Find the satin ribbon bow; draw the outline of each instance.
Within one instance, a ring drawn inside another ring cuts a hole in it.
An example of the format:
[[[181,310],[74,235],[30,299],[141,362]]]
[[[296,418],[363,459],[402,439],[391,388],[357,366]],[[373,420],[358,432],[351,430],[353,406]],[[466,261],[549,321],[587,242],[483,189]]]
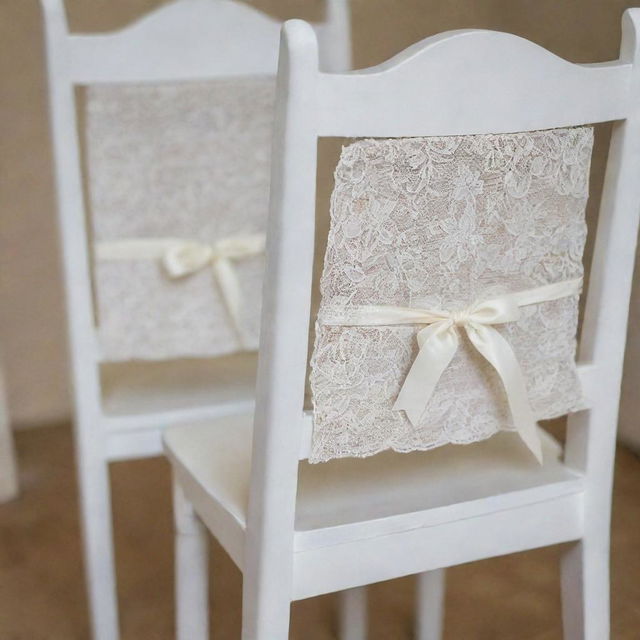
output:
[[[503,383],[514,424],[522,439],[541,464],[542,450],[534,416],[529,403],[525,378],[514,351],[506,338],[492,326],[517,321],[520,317],[520,307],[574,295],[580,292],[582,279],[575,279],[511,294],[507,294],[482,302],[475,303],[460,311],[431,310],[397,306],[372,305],[349,309],[348,317],[336,317],[331,313],[321,321],[325,324],[351,326],[410,325],[427,325],[417,333],[419,351],[403,383],[394,405],[394,410],[404,410],[413,426],[418,424],[441,376],[453,358],[459,346],[459,330],[464,329],[470,341],[482,356],[493,366]]]
[[[265,244],[265,234],[249,234],[225,238],[212,244],[172,238],[143,238],[97,243],[96,248],[96,258],[103,261],[160,260],[169,277],[176,279],[195,273],[206,267],[211,266],[233,326],[241,346],[247,347],[240,321],[240,314],[242,303],[241,287],[232,261],[258,255],[264,252]]]

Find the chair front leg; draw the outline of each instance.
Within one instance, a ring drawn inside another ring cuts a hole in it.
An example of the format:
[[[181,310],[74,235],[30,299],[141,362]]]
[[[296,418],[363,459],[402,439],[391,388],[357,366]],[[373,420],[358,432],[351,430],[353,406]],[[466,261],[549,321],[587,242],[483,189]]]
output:
[[[445,569],[439,569],[417,574],[416,595],[416,619],[415,640],[441,640],[443,632],[445,585]]]
[[[78,473],[85,567],[92,633],[91,640],[119,640],[118,612],[111,499],[111,492],[108,462],[83,445],[83,441],[79,438],[78,449]]]
[[[359,587],[346,590],[339,593],[339,632],[338,636],[340,640],[366,640],[367,634],[367,591],[366,587]]]
[[[586,538],[573,544],[563,555],[561,567],[562,573],[562,600],[564,635],[564,640],[609,640],[610,634],[609,559],[609,539],[607,530],[602,530],[597,537]]]
[[[178,640],[209,640],[208,584],[208,538],[206,529],[191,505],[186,498],[178,482],[174,480],[175,557],[175,580],[176,636]]]

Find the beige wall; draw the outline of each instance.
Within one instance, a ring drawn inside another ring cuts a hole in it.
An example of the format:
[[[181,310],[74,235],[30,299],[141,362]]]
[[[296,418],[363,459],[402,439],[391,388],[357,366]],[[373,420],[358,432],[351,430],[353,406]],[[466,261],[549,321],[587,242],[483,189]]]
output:
[[[48,137],[42,34],[37,0],[0,0],[0,317],[0,343],[6,364],[11,411],[17,424],[33,424],[64,419],[68,414],[65,334]],[[573,62],[587,62],[617,58],[622,10],[631,3],[617,0],[352,0],[355,66],[367,66],[379,62],[419,39],[442,30],[474,27],[510,31],[533,40]],[[157,0],[67,0],[73,30],[105,30],[120,27],[161,3]],[[633,399],[640,375],[640,292],[635,291],[623,410],[625,429],[633,428],[635,414],[640,413],[640,402]],[[255,0],[252,4],[281,17],[319,18],[323,0]],[[589,215],[594,221],[606,148],[607,127],[600,128],[592,179],[593,189]],[[323,171],[326,194],[330,171]]]

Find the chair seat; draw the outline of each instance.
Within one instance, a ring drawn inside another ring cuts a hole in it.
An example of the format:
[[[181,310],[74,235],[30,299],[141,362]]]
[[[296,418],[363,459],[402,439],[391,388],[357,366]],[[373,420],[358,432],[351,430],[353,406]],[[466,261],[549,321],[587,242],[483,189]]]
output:
[[[564,466],[560,460],[561,448],[555,439],[541,429],[545,464],[537,463],[515,433],[501,433],[483,442],[465,446],[450,445],[429,451],[404,454],[387,452],[365,459],[343,459],[321,464],[301,462],[296,517],[296,552],[399,531],[418,526],[427,526],[478,515],[582,491],[582,477]],[[252,414],[244,414],[190,426],[169,428],[164,435],[165,450],[176,471],[176,476],[199,514],[230,554],[241,566],[243,533],[246,522],[251,460]]]
[[[101,365],[101,374],[103,394],[103,406],[105,413],[113,416],[152,414],[248,401],[254,398],[257,361],[257,352],[244,352],[228,356],[208,359],[186,359],[167,361],[137,361],[117,363],[106,363]]]

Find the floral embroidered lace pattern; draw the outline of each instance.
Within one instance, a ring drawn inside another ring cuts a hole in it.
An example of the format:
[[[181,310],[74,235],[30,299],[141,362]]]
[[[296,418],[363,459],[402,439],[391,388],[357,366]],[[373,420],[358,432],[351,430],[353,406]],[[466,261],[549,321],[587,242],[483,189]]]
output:
[[[492,368],[461,333],[461,347],[442,376],[418,427],[412,426],[403,412],[391,408],[417,352],[417,326],[325,326],[322,319],[345,314],[358,305],[398,305],[457,311],[477,301],[583,276],[582,257],[586,235],[585,211],[593,137],[592,127],[580,127],[517,134],[361,140],[344,147],[336,172],[331,205],[331,224],[321,284],[322,298],[310,371],[315,414],[311,462],[350,456],[366,457],[389,448],[398,451],[426,450],[449,443],[468,444],[514,428],[501,382]],[[520,321],[495,326],[510,342],[525,374],[530,403],[537,419],[552,418],[581,408],[582,398],[575,365],[578,295],[522,308]]]
[[[87,90],[86,144],[93,239],[94,243],[142,238],[175,238],[212,244],[221,239],[244,234],[265,233],[270,175],[270,151],[275,93],[274,78],[267,76],[174,84],[90,86]],[[105,360],[152,359],[192,356],[213,356],[233,352],[240,348],[212,270],[207,268],[180,279],[170,279],[157,261],[106,262],[96,260],[94,273],[100,342]],[[260,256],[233,261],[243,291],[242,327],[250,348],[257,348],[264,258]]]

